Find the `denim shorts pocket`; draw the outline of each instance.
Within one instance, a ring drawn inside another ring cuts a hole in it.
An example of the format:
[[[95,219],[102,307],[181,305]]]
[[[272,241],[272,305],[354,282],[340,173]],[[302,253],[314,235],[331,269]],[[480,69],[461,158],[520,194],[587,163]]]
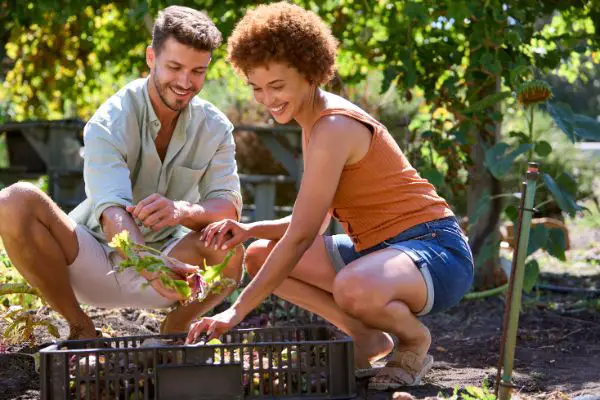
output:
[[[434,231],[432,231],[425,234],[410,238],[407,240],[414,240],[423,241],[434,240],[439,236],[438,232]]]
[[[382,242],[386,245],[390,245],[414,240],[419,241],[426,241],[435,240],[438,235],[436,231],[430,229],[423,225],[419,225],[404,232],[397,236],[384,241]]]

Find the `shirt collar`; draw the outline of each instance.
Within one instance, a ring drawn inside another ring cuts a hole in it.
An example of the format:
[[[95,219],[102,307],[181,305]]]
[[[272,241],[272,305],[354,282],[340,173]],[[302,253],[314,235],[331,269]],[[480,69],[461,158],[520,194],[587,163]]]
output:
[[[149,96],[149,84],[150,76],[148,76],[145,83],[143,87],[143,91],[148,112],[148,121],[150,125],[154,130],[154,137],[155,139],[161,125],[160,121],[156,114]],[[192,103],[194,99],[192,99],[185,108],[180,114],[178,118],[177,124],[182,124],[180,125],[184,128],[184,132],[187,132],[187,127],[193,116],[192,111]],[[179,121],[182,117],[185,120]]]

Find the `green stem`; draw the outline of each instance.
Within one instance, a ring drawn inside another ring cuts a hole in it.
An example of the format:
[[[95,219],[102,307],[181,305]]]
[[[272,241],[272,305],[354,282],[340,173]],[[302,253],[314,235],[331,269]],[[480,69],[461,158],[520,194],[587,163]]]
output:
[[[553,202],[555,200],[551,199],[547,199],[549,200],[544,201],[538,205],[534,207],[537,209],[538,209],[549,203]]]
[[[512,193],[503,193],[505,194],[500,194],[492,196],[490,196],[490,200],[498,198],[513,197],[515,197],[516,196]]]
[[[529,108],[530,113],[529,124],[528,129],[529,127],[529,140],[532,145],[534,145],[534,134],[533,130],[534,116],[534,107],[532,104]],[[533,146],[529,151],[528,158],[528,162],[532,162],[533,160]]]
[[[471,292],[466,294],[463,298],[466,300],[472,300],[485,298],[500,294],[505,292],[508,286],[508,282],[504,284],[495,288],[484,291],[478,292]]]
[[[158,250],[148,246],[140,244],[135,244],[136,247],[140,250],[144,250],[160,256],[162,256],[163,255],[161,251]]]
[[[29,294],[41,297],[40,293],[35,289],[26,284],[22,283],[4,283],[0,285],[0,296],[15,294]]]

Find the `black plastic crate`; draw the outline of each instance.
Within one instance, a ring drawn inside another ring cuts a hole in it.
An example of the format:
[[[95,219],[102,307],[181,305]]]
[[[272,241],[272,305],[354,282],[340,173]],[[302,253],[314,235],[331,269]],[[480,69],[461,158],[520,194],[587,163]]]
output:
[[[187,346],[183,344],[185,335],[158,335],[67,341],[60,342],[41,350],[41,399],[57,400],[72,399],[177,400],[196,399],[207,400],[285,398],[346,399],[355,397],[356,388],[354,376],[353,345],[350,338],[331,326],[294,326],[286,327],[233,330],[222,337],[221,343]]]

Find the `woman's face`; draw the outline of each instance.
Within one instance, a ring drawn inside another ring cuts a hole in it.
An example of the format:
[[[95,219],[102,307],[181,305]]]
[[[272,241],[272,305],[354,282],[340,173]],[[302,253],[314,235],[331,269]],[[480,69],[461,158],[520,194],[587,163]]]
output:
[[[272,62],[265,65],[253,68],[247,72],[248,84],[252,87],[255,99],[260,103],[266,106],[273,117],[278,123],[283,124],[290,122],[293,119],[301,112],[303,105],[309,101],[313,93],[312,86],[296,69],[283,63]]]

